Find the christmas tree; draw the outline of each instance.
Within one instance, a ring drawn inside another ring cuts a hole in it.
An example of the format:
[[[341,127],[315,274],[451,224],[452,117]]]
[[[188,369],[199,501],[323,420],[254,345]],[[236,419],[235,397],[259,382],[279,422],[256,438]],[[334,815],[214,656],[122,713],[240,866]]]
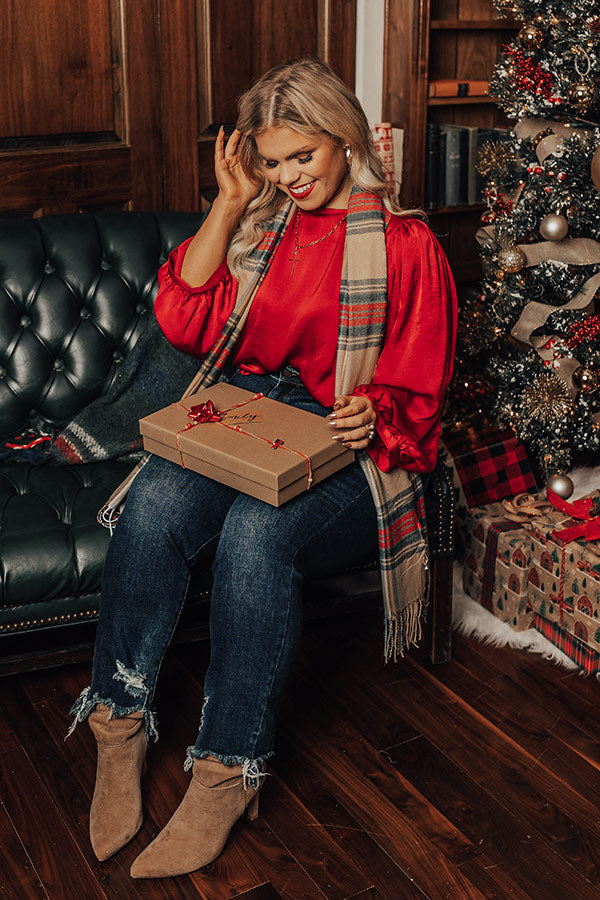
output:
[[[600,184],[600,8],[598,0],[582,0],[569,4],[543,0],[494,0],[499,17],[513,16],[524,23],[513,41],[503,46],[489,90],[509,119],[516,120],[505,141],[482,145],[478,168],[485,181],[486,209],[477,235],[485,277],[478,291],[464,302],[459,330],[457,370],[453,388],[455,417],[472,422],[475,409],[502,427],[510,426],[525,443],[547,477],[566,471],[586,453],[585,462],[600,451]]]

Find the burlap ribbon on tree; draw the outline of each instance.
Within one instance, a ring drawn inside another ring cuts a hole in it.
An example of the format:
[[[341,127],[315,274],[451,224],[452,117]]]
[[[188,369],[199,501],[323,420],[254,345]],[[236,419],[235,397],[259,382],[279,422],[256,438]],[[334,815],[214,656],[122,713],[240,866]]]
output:
[[[592,310],[594,298],[600,287],[600,272],[589,278],[569,302],[559,307],[532,300],[526,305],[511,332],[514,338],[532,347],[544,361],[553,361],[553,370],[564,382],[571,397],[576,398],[578,391],[572,380],[573,372],[580,367],[580,362],[574,357],[556,357],[553,345],[561,339],[557,335],[540,333],[548,318],[557,310]],[[565,265],[585,265],[600,264],[600,243],[590,238],[565,238],[560,241],[541,241],[534,244],[517,244],[518,249],[524,254],[526,267],[533,267],[545,262],[555,262]],[[563,124],[542,119],[523,119],[513,129],[519,138],[531,139],[550,127],[552,132],[539,140],[535,150],[540,164],[556,149],[564,138],[583,133],[584,129],[571,128]],[[499,248],[493,224],[479,229],[476,236],[479,244]]]

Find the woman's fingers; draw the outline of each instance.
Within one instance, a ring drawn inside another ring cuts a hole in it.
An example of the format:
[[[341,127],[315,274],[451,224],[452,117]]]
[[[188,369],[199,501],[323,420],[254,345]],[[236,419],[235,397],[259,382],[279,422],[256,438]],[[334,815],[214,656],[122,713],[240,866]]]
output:
[[[229,138],[225,147],[225,158],[231,157],[236,155],[242,134],[236,127],[233,131]]]
[[[376,415],[370,400],[364,396],[340,396],[335,401],[333,411],[327,418],[328,423],[334,432],[333,439],[354,449],[365,449],[370,443],[375,432],[375,425]]]

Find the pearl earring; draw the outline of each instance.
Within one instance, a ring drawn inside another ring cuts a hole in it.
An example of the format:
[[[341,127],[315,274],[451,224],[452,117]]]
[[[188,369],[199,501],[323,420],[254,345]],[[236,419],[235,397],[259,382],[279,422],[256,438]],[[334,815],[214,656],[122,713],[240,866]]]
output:
[[[351,150],[349,145],[344,145],[344,147],[346,158],[347,164],[350,165],[351,161]]]

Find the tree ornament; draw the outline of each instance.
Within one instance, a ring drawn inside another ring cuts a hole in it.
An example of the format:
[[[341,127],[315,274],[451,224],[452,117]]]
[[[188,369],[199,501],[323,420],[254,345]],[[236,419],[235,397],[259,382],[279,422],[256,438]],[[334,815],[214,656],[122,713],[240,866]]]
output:
[[[487,141],[482,144],[478,154],[477,170],[482,177],[487,177],[491,172],[504,177],[514,165],[516,161],[516,155],[513,147],[506,143]]]
[[[544,43],[545,35],[543,30],[533,23],[530,23],[523,26],[518,33],[518,38],[519,42],[524,49],[539,50]]]
[[[586,317],[583,321],[573,322],[569,327],[570,334],[566,340],[566,345],[568,349],[572,349],[578,346],[585,341],[589,342],[596,341],[600,341],[600,314],[594,314]]]
[[[529,423],[536,420],[545,425],[561,421],[572,412],[572,402],[564,381],[551,371],[544,371],[537,376],[532,384],[525,387],[521,396],[523,412],[523,417]]]
[[[568,94],[568,101],[581,112],[585,112],[594,104],[596,97],[596,91],[594,85],[589,81],[580,80],[569,87]]]
[[[510,245],[500,250],[497,257],[498,264],[504,272],[512,274],[519,272],[526,265],[526,257],[523,251],[517,245]]]
[[[596,90],[594,85],[588,77],[591,69],[591,60],[586,50],[581,45],[573,48],[575,56],[575,67],[579,80],[570,87],[568,93],[568,99],[579,111],[585,112],[596,102]]]
[[[596,188],[600,191],[600,147],[598,147],[595,152],[592,159],[591,166],[591,174],[592,180]]]
[[[551,213],[543,217],[540,224],[540,234],[545,240],[552,241],[560,241],[564,239],[568,232],[568,225],[567,221],[562,215]]]
[[[572,494],[574,489],[574,485],[570,477],[562,473],[557,473],[549,478],[547,485],[547,489],[550,489],[562,499],[567,500]]]
[[[600,388],[600,372],[591,369],[585,366],[581,366],[573,372],[572,377],[573,383],[577,389],[583,393],[592,393]]]

